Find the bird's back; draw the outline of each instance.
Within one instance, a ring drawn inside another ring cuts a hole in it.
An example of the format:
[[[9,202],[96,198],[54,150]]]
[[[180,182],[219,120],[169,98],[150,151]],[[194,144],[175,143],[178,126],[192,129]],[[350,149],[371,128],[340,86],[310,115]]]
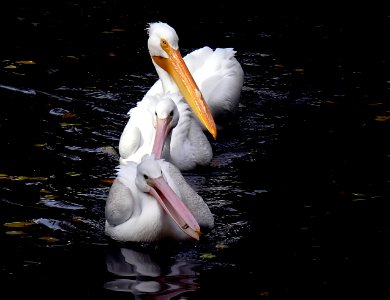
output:
[[[241,93],[244,81],[244,73],[241,65],[235,57],[236,52],[231,48],[218,48],[214,51],[210,52],[211,48],[205,47],[196,51],[187,61],[189,65],[192,65],[194,60],[196,67],[191,72],[212,112],[214,118],[218,128],[220,130],[232,124],[236,115],[240,101]],[[199,64],[200,56],[203,60],[203,64]],[[196,55],[198,51],[200,54]]]

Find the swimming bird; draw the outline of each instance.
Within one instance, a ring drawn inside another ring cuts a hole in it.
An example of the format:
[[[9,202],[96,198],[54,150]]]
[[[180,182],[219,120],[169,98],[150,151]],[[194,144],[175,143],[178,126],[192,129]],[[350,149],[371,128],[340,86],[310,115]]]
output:
[[[210,124],[205,121],[211,119],[208,115],[204,118],[202,110],[198,110],[197,106],[205,106],[205,111],[209,109],[216,124],[217,130],[222,130],[232,125],[238,109],[242,89],[244,81],[244,73],[241,65],[235,57],[236,51],[232,48],[217,48],[213,50],[208,46],[195,50],[187,55],[182,59],[180,52],[178,43],[179,39],[175,29],[163,22],[149,23],[148,32],[149,36],[148,41],[148,47],[151,58],[159,77],[159,79],[145,95],[152,95],[170,92],[180,92],[188,103],[193,111],[199,119],[204,127],[208,129],[213,136],[216,137],[216,133]],[[198,95],[198,98],[191,95]],[[206,104],[202,104],[205,99]]]
[[[183,96],[200,122],[204,125],[215,139],[217,134],[215,122],[213,118],[209,107],[205,101],[201,93],[181,55],[178,45],[178,37],[174,29],[165,23],[158,22],[149,24],[148,31],[149,36],[148,41],[148,50],[162,84],[159,94],[164,94],[170,92],[180,92]]]
[[[132,108],[130,112],[130,118],[123,131],[119,143],[120,163],[125,164],[130,161],[139,162],[144,155],[153,153],[157,159],[162,158],[172,163],[180,170],[190,170],[200,166],[207,166],[210,162],[213,156],[213,151],[209,140],[203,131],[199,123],[192,113],[188,105],[183,99],[182,95],[178,93],[168,93],[163,95],[145,96],[143,101],[138,102],[136,107]]]
[[[105,233],[114,240],[122,241],[151,242],[166,239],[181,240],[194,239],[199,240],[201,229],[206,232],[214,227],[214,218],[209,208],[201,196],[196,193],[186,181],[179,170],[172,164],[161,159],[157,160],[153,155],[146,155],[139,164],[131,162],[125,165],[120,165],[117,176],[110,189],[105,208]]]

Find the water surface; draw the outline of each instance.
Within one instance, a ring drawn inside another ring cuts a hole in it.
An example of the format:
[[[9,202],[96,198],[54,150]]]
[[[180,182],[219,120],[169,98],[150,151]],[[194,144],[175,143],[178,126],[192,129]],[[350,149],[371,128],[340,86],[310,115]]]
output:
[[[324,298],[385,295],[390,261],[388,244],[390,224],[388,215],[389,183],[389,149],[387,145],[389,123],[389,49],[384,41],[389,33],[389,17],[379,15],[365,17],[288,15],[239,7],[240,16],[233,18],[234,11],[222,5],[183,19],[165,10],[146,5],[140,12],[127,7],[119,1],[93,1],[86,4],[69,1],[53,4],[15,4],[3,22],[4,43],[0,52],[0,129],[2,140],[0,166],[0,230],[3,258],[0,265],[3,290],[17,296],[55,297],[60,296],[162,299],[206,299],[215,294],[222,298],[258,299],[271,298]],[[214,158],[210,167],[183,173],[208,204],[216,220],[216,227],[198,242],[148,243],[114,243],[104,235],[104,205],[118,160],[116,154],[120,134],[128,119],[127,113],[142,97],[157,78],[146,47],[146,24],[157,20],[166,21],[177,29],[183,55],[205,45],[212,47],[234,47],[245,72],[245,81],[236,126],[213,142]]]

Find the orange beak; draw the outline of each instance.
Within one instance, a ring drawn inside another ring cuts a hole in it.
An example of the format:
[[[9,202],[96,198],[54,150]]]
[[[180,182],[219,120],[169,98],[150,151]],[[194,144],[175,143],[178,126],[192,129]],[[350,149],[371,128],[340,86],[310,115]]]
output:
[[[202,94],[192,76],[179,51],[174,49],[165,41],[161,45],[169,57],[168,58],[157,56],[152,56],[153,61],[166,71],[173,79],[176,83],[180,91],[196,116],[212,135],[216,139],[217,134],[216,125],[208,105],[204,99]]]

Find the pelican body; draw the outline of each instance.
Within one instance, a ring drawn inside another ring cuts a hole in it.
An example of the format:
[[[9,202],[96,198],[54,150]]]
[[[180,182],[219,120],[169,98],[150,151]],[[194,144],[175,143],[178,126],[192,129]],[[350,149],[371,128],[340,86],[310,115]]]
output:
[[[131,162],[125,165],[120,165],[117,176],[110,189],[105,208],[105,233],[113,239],[120,241],[149,242],[167,239],[180,240],[199,239],[201,230],[206,232],[214,227],[214,218],[205,202],[188,184],[178,169],[172,164],[161,159],[157,160],[152,156],[146,155],[139,164]]]

